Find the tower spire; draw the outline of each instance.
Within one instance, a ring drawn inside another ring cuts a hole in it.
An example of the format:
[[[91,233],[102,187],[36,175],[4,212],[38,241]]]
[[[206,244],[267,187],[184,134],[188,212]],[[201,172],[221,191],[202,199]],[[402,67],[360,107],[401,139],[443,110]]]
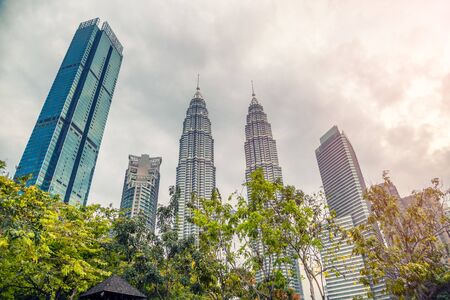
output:
[[[194,99],[195,98],[203,99],[203,97],[200,91],[199,82],[200,76],[198,72],[197,77],[197,84],[196,91],[194,95]]]
[[[252,81],[251,79],[252,93],[252,99],[250,105],[258,104],[258,99],[257,101],[256,95],[254,89],[253,79]]]

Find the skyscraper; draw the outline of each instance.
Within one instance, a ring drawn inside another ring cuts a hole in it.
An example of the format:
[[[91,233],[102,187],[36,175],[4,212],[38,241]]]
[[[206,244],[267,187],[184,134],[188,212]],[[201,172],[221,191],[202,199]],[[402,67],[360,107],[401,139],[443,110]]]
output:
[[[333,127],[320,138],[320,145],[316,150],[316,156],[329,209],[336,211],[336,223],[347,229],[365,223],[369,215],[369,205],[363,198],[363,194],[366,188],[362,173],[354,150],[350,142],[344,133],[339,132],[337,125]],[[359,272],[363,267],[364,257],[356,255],[339,262],[328,263],[328,251],[335,241],[325,240],[323,254],[325,267],[332,265],[341,272],[341,276],[336,276],[335,272],[330,272],[326,279],[326,286],[328,299],[350,299],[356,297],[367,298],[367,288],[358,282],[361,276]],[[389,299],[388,295],[383,295],[384,283],[372,285],[371,289],[376,299]],[[337,253],[332,254],[338,257],[348,257],[354,246],[343,243]]]
[[[108,114],[122,61],[122,46],[107,22],[103,22],[101,30],[98,26],[99,18],[80,23],[57,74],[37,121],[16,171],[15,178],[32,175],[27,184],[36,184],[46,191],[59,195],[63,201],[72,204],[86,204],[97,158]]]
[[[263,109],[263,106],[258,102],[252,86],[252,98],[248,109],[247,120],[245,130],[246,141],[244,146],[245,150],[246,164],[246,181],[249,182],[251,178],[251,174],[260,167],[263,171],[265,179],[269,181],[282,180],[282,170],[279,164],[276,143],[272,135],[271,125],[268,121],[267,116]],[[299,269],[297,261],[294,259],[291,265],[284,266],[283,271],[284,275],[289,281],[289,285],[299,294],[303,295],[301,285],[299,279]],[[262,281],[262,273],[255,274],[258,281]],[[264,252],[263,245],[259,242],[260,251]],[[250,197],[249,190],[247,195]],[[265,263],[269,263],[269,259]]]
[[[215,187],[215,177],[216,169],[214,165],[214,142],[211,132],[211,123],[209,119],[205,101],[200,91],[198,83],[197,88],[192,100],[190,102],[183,125],[183,131],[180,139],[179,160],[176,172],[176,185],[180,192],[178,205],[177,224],[178,238],[186,238],[192,235],[198,236],[198,228],[188,220],[191,212],[187,204],[193,197],[204,198],[210,198]]]
[[[332,239],[329,234],[324,234],[322,241],[323,243],[323,249],[321,252],[322,263],[324,267],[330,270],[325,277],[326,284],[325,299],[354,299],[359,297],[362,299],[367,299],[367,294],[371,289],[359,281],[363,276],[359,273],[364,267],[364,259],[362,255],[353,255],[354,245],[342,241],[340,235],[333,235]],[[350,230],[355,227],[351,214],[337,218],[335,221],[338,226],[345,230]],[[339,277],[334,273],[339,271]]]
[[[160,176],[160,166],[162,161],[162,157],[150,157],[146,153],[140,156],[129,155],[129,162],[128,167],[125,173],[125,178],[122,195],[121,205],[121,209],[126,209],[126,215],[132,217],[141,213],[145,217],[147,225],[151,230],[155,231],[156,221],[156,217]]]
[[[256,169],[260,168],[263,170],[265,179],[273,182],[278,179],[282,179],[282,170],[279,164],[276,143],[272,136],[271,126],[267,119],[267,115],[264,113],[263,106],[260,105],[253,90],[252,99],[248,108],[247,121],[245,128],[246,141],[244,146],[245,150],[246,164],[246,181],[250,181],[250,176]]]
[[[363,198],[363,193],[366,188],[365,184],[356,155],[350,142],[344,133],[340,133],[337,126],[334,126],[320,138],[320,145],[316,151],[316,156],[323,185],[324,190],[327,197],[327,203],[330,209],[335,211],[337,217],[351,215],[355,224],[358,225],[367,220],[369,213],[369,208],[366,201]]]

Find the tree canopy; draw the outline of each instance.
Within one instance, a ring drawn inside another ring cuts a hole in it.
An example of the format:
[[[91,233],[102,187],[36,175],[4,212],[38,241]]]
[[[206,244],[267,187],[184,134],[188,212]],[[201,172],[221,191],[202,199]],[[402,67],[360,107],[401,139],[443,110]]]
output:
[[[179,191],[173,186],[170,190],[170,202],[165,206],[159,206],[157,213],[157,233],[148,228],[142,215],[132,218],[125,217],[124,212],[96,205],[84,206],[73,206],[66,204],[35,186],[26,186],[26,178],[15,182],[2,174],[0,183],[0,299],[76,299],[78,295],[113,274],[121,276],[151,299],[299,299],[289,278],[298,274],[298,261],[302,266],[303,274],[309,284],[310,294],[304,297],[315,299],[324,297],[323,280],[327,273],[337,271],[325,267],[320,254],[324,251],[323,235],[340,236],[345,232],[355,244],[355,254],[363,255],[367,263],[362,273],[373,281],[365,284],[386,280],[388,293],[406,299],[433,299],[449,288],[450,278],[448,249],[439,241],[438,234],[450,229],[449,218],[445,215],[440,205],[447,192],[441,190],[438,180],[434,180],[431,186],[414,194],[414,201],[403,212],[398,204],[398,200],[387,192],[386,186],[380,185],[369,188],[365,197],[371,204],[372,211],[368,223],[346,232],[336,225],[334,213],[328,211],[322,194],[308,195],[292,186],[284,186],[280,181],[272,182],[265,179],[261,169],[251,174],[251,181],[246,184],[249,192],[248,200],[239,194],[234,194],[224,201],[215,189],[210,200],[194,198],[189,207],[191,213],[190,220],[200,229],[198,238],[178,239],[176,227]],[[0,174],[5,164],[0,161]],[[391,184],[386,176],[384,185]],[[384,238],[378,239],[380,231]]]
[[[350,231],[349,234],[356,246],[354,251],[365,256],[366,264],[363,273],[376,282],[385,280],[388,292],[402,299],[435,299],[440,294],[450,289],[450,269],[448,252],[445,245],[439,239],[439,234],[450,231],[450,219],[445,214],[443,208],[443,199],[449,191],[442,191],[439,180],[434,179],[429,187],[413,193],[412,201],[405,209],[401,209],[398,197],[389,193],[389,187],[392,183],[385,173],[383,184],[370,187],[365,194],[365,198],[371,205],[371,212],[368,222]],[[383,239],[378,238],[381,231]],[[366,279],[365,284],[371,284]]]
[[[26,296],[32,296],[48,299],[56,299],[74,297],[79,291],[83,291],[110,274],[106,267],[107,263],[104,257],[106,251],[104,246],[111,241],[108,234],[116,212],[96,205],[84,207],[76,207],[64,204],[57,197],[53,197],[34,186],[29,187],[25,186],[25,180],[17,182],[12,181],[4,176],[0,176],[0,279],[0,294],[2,298],[19,299]]]

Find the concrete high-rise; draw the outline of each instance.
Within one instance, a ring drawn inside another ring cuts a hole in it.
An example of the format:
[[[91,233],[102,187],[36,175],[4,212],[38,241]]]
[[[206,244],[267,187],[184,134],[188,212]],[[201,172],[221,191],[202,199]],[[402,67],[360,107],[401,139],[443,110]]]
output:
[[[200,91],[198,83],[196,91],[188,107],[183,125],[183,131],[180,139],[179,160],[176,172],[176,186],[179,191],[178,207],[176,228],[179,238],[186,238],[190,236],[198,237],[199,231],[198,227],[187,220],[191,216],[191,212],[187,205],[192,199],[205,198],[210,199],[215,188],[216,184],[214,160],[214,142],[211,132],[211,123],[209,119],[205,101]]]
[[[320,145],[316,151],[316,156],[323,185],[324,190],[327,197],[327,203],[330,209],[335,211],[337,217],[351,215],[354,223],[358,225],[366,221],[369,215],[369,207],[363,196],[366,187],[356,155],[350,142],[344,133],[339,132],[337,126],[334,126],[320,138]]]
[[[368,219],[370,208],[363,196],[366,187],[362,173],[354,150],[349,140],[344,133],[339,131],[337,126],[334,126],[320,138],[320,145],[316,150],[316,156],[323,185],[329,209],[336,211],[337,223],[348,229],[352,227],[365,223]],[[328,299],[350,299],[356,297],[367,298],[367,288],[358,282],[361,276],[360,271],[363,267],[364,256],[356,255],[349,259],[343,261],[327,264],[330,260],[326,259],[329,254],[330,247],[335,241],[324,240],[325,245],[323,253],[325,267],[330,267],[331,265],[346,276],[336,276],[335,272],[330,272],[326,279],[326,291]],[[370,288],[376,299],[389,299],[389,296],[383,294],[384,283],[370,286]],[[351,252],[353,246],[349,245],[343,244],[338,252],[333,254],[337,257],[344,257]]]
[[[372,290],[359,281],[364,277],[359,273],[364,267],[364,259],[362,255],[353,255],[354,245],[342,241],[340,235],[336,235],[324,234],[322,239],[323,247],[321,254],[322,263],[324,267],[330,270],[325,277],[325,299],[353,299],[358,298],[367,299],[367,294]],[[355,225],[351,215],[346,215],[335,219],[336,225],[345,230],[351,230]],[[339,277],[334,273],[339,271]]]
[[[125,209],[125,214],[130,217],[140,214],[144,215],[147,225],[151,230],[155,231],[159,187],[160,177],[160,166],[162,162],[162,157],[150,157],[146,154],[141,155],[142,156],[129,155],[129,163],[125,174],[125,178],[122,195],[121,205],[121,209]]]
[[[15,174],[15,179],[29,175],[28,185],[36,184],[43,190],[60,196],[63,201],[72,204],[86,204],[98,154],[108,114],[116,84],[122,60],[122,46],[107,22],[103,23],[101,30],[98,26],[99,18],[80,23],[56,76],[26,147]]]
[[[258,169],[262,169],[266,180],[271,181],[282,180],[282,170],[279,164],[276,143],[272,135],[271,125],[268,121],[267,116],[263,109],[263,107],[258,101],[253,90],[251,100],[248,111],[245,129],[246,140],[244,145],[246,162],[246,182],[250,181],[252,173]],[[298,263],[295,259],[291,263],[282,267],[283,274],[289,281],[289,285],[299,294],[303,296],[302,289],[299,278],[300,273]],[[270,258],[264,262],[266,269],[272,269],[269,264]],[[264,247],[262,243],[258,243],[259,251],[264,252]],[[258,282],[263,279],[261,272],[256,274]],[[250,191],[248,191],[248,197],[250,197]]]

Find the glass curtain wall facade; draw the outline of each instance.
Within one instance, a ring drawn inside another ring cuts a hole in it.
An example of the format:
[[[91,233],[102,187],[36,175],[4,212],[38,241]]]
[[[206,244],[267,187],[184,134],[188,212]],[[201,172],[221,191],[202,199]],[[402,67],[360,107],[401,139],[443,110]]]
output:
[[[129,155],[129,163],[126,171],[121,203],[121,209],[125,210],[125,214],[130,217],[140,214],[144,215],[147,225],[151,230],[155,231],[159,187],[160,177],[160,166],[162,162],[162,157],[150,157],[146,153],[141,156]]]
[[[246,182],[251,181],[251,174],[258,169],[262,169],[266,180],[271,181],[282,180],[282,170],[279,164],[276,143],[272,135],[271,125],[268,121],[267,116],[263,109],[263,107],[258,101],[253,91],[251,102],[248,109],[247,120],[245,128],[245,132],[246,140],[244,145],[246,162]],[[300,272],[297,260],[293,260],[291,265],[286,265],[282,267],[283,274],[289,281],[289,285],[299,294],[303,297],[303,293],[300,281]],[[264,260],[264,266],[265,270],[273,270],[270,257]],[[264,253],[264,247],[261,242],[254,246],[258,247],[259,252]],[[258,282],[263,281],[263,274],[259,271],[256,275]],[[251,194],[251,191],[247,190],[248,198]]]
[[[193,98],[190,102],[183,125],[183,131],[180,139],[179,160],[176,172],[176,184],[179,194],[176,229],[180,239],[191,236],[198,237],[199,231],[198,227],[187,220],[192,215],[186,204],[193,199],[204,198],[210,199],[215,188],[216,184],[214,160],[214,142],[211,132],[211,123],[209,119],[205,101],[198,86]]]
[[[123,47],[106,21],[99,29],[99,18],[80,23],[56,76],[26,147],[15,174],[16,179],[25,176],[30,176],[27,185],[39,185],[41,189],[60,196],[63,201],[72,204],[86,204],[98,154],[121,64]]]

